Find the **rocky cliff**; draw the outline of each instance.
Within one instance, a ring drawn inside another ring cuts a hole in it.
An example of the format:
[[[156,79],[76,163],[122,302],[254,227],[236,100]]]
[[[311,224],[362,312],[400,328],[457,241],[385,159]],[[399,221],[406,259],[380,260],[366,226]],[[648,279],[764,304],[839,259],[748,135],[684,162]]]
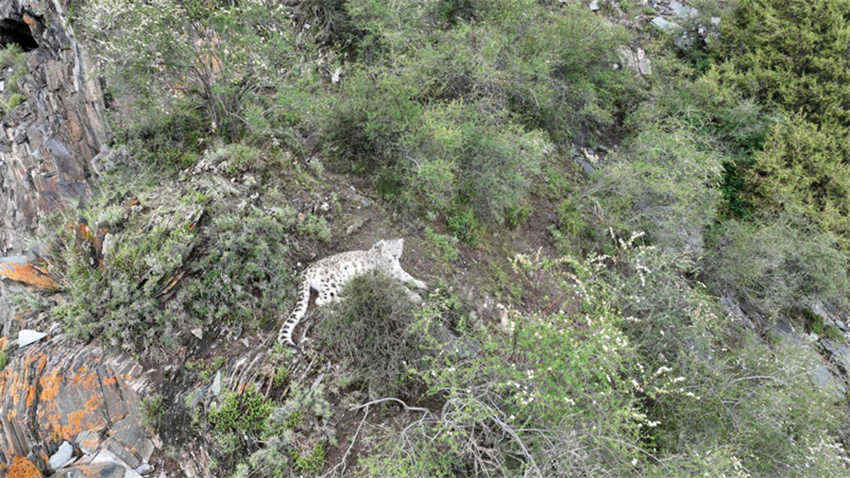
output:
[[[18,44],[26,54],[26,73],[18,84],[22,103],[3,116],[0,140],[0,255],[19,254],[27,250],[26,237],[37,228],[39,219],[50,212],[84,198],[90,191],[92,174],[89,162],[104,146],[106,136],[103,95],[97,80],[89,71],[86,53],[76,40],[68,19],[69,0],[11,0],[0,3],[0,44]],[[3,94],[9,89],[9,80],[4,78]]]
[[[0,123],[0,257],[4,276],[31,271],[34,245],[28,242],[50,213],[73,206],[90,195],[93,184],[92,158],[105,148],[104,98],[97,78],[90,72],[86,53],[77,41],[69,20],[70,0],[8,0],[0,3],[0,47],[17,46],[0,64],[0,96],[2,112]],[[108,353],[93,345],[82,346],[50,334],[53,338],[23,347],[8,347],[4,340],[8,363],[0,374],[0,476],[41,476],[75,461],[75,467],[63,468],[62,476],[138,476],[133,469],[144,469],[154,447],[140,423],[138,390],[144,386],[138,363],[128,358]],[[10,335],[23,326],[48,328],[48,320],[35,323],[14,315],[8,306],[9,292],[19,285],[7,282],[0,285],[0,319],[3,335]]]

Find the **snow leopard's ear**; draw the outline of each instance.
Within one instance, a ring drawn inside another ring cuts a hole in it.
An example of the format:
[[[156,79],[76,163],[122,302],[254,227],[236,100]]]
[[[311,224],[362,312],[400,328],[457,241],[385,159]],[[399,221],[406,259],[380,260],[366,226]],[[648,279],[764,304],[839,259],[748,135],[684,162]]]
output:
[[[386,245],[386,241],[382,240],[378,240],[371,248],[371,250],[381,253],[385,250]]]

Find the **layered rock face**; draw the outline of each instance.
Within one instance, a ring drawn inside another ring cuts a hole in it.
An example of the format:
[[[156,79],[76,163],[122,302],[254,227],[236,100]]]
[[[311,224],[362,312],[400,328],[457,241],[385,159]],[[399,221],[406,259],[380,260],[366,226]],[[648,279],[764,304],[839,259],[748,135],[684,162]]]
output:
[[[111,465],[124,472],[139,467],[148,461],[155,446],[141,425],[139,391],[147,385],[141,377],[141,365],[127,357],[109,354],[94,346],[80,347],[76,344],[60,344],[61,340],[30,346],[18,353],[0,374],[0,475],[13,476],[11,467],[25,459],[42,470],[52,469],[49,458],[66,442],[72,446],[77,465]]]
[[[5,0],[0,3],[0,48],[15,44],[24,52],[14,55],[14,66],[0,60],[0,257],[0,329],[2,336],[28,324],[17,323],[7,302],[9,288],[18,287],[2,278],[43,286],[23,278],[38,269],[27,261],[32,257],[28,240],[52,211],[71,208],[89,196],[93,183],[91,159],[105,148],[104,100],[97,77],[88,69],[86,55],[67,20],[71,0]],[[134,470],[146,467],[154,445],[141,423],[138,391],[145,386],[138,363],[130,358],[105,351],[96,346],[72,343],[59,336],[18,349],[7,349],[8,362],[0,373],[0,477],[42,476],[56,471],[57,476],[139,476]]]
[[[25,51],[27,68],[19,87],[22,103],[3,116],[0,126],[0,255],[8,256],[27,252],[26,237],[36,229],[40,219],[49,213],[86,197],[91,187],[91,160],[104,146],[106,135],[103,95],[96,77],[89,71],[85,52],[77,42],[67,17],[70,0],[8,0],[0,3],[0,44],[17,44]],[[3,89],[10,87],[7,78]]]

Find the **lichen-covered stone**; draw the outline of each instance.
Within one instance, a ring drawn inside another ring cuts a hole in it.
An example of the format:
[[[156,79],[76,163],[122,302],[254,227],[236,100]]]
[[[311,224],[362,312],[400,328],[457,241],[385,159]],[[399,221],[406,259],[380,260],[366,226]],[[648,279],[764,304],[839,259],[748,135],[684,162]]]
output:
[[[148,386],[141,378],[141,366],[130,357],[109,353],[99,347],[51,342],[32,345],[11,358],[9,363],[0,373],[0,462],[11,466],[15,457],[30,456],[47,456],[55,452],[63,441],[74,442],[82,432],[101,433],[109,437],[100,448],[108,448],[116,455],[131,462],[129,466],[136,466],[148,460],[153,450],[153,443],[141,424],[138,391]]]

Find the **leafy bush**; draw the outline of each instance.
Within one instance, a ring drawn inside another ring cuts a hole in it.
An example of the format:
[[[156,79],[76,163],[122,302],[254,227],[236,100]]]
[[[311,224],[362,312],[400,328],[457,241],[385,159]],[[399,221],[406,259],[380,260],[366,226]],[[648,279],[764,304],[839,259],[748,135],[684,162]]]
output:
[[[270,0],[253,0],[242,2],[208,2],[201,0],[173,1],[159,0],[142,3],[127,0],[87,2],[76,17],[87,40],[96,45],[102,65],[110,80],[110,86],[124,98],[133,98],[143,111],[172,111],[174,99],[194,98],[200,103],[205,121],[213,132],[232,141],[238,139],[244,128],[242,114],[259,91],[281,82],[296,62],[295,42],[284,6]]]
[[[591,193],[601,201],[607,225],[612,225],[621,230],[645,230],[652,241],[665,247],[688,253],[702,254],[703,248],[703,231],[714,219],[720,198],[720,193],[717,187],[721,177],[721,157],[701,144],[701,137],[688,129],[680,128],[669,131],[659,126],[649,125],[632,138],[622,152],[615,155],[600,172],[596,182],[591,188]]]
[[[67,300],[52,311],[63,321],[69,333],[85,337],[99,335],[130,351],[159,354],[192,338],[187,333],[190,328],[199,327],[212,336],[226,332],[228,323],[243,327],[257,327],[274,318],[287,303],[280,290],[291,290],[292,279],[287,258],[289,236],[295,236],[295,211],[273,207],[263,211],[255,206],[239,209],[224,192],[212,184],[196,184],[181,197],[181,189],[163,186],[142,196],[150,212],[144,213],[122,208],[124,213],[115,221],[108,207],[100,207],[121,198],[103,199],[82,212],[90,216],[89,223],[107,229],[113,240],[99,260],[100,252],[91,237],[77,233],[71,221],[63,223],[51,255],[51,271],[59,278],[67,293]]]
[[[576,277],[583,289],[608,291],[603,296],[589,295],[594,301],[583,306],[603,305],[599,298],[610,297],[610,306],[625,318],[617,323],[634,353],[635,367],[646,372],[636,391],[641,400],[640,410],[654,426],[644,429],[641,441],[656,457],[641,465],[644,476],[681,476],[697,473],[768,476],[786,475],[823,476],[846,473],[847,453],[840,444],[850,416],[829,392],[812,386],[810,375],[821,359],[811,345],[789,334],[777,343],[765,342],[756,330],[734,316],[726,316],[707,288],[684,277],[696,264],[680,254],[636,243],[637,235],[622,241],[612,257],[591,258],[590,267],[578,265]]]
[[[850,166],[847,162],[850,157],[850,146],[846,139],[850,130],[827,124],[817,125],[797,116],[775,126],[767,139],[764,150],[755,155],[749,178],[752,190],[752,200],[760,209],[773,214],[783,213],[799,214],[823,229],[836,235],[843,248],[850,246],[850,206]]]
[[[846,107],[846,99],[850,92],[850,62],[843,47],[850,39],[850,4],[842,0],[819,0],[808,2],[789,2],[778,0],[743,0],[721,24],[722,41],[716,43],[716,56],[722,63],[723,80],[734,84],[748,96],[754,96],[764,103],[792,113],[800,113],[809,120],[817,123],[850,126],[850,114]]]
[[[767,137],[762,151],[755,155],[751,169],[744,175],[750,201],[758,208],[804,215],[811,221],[837,235],[845,250],[848,242],[847,182],[848,149],[846,139],[850,130],[850,116],[846,104],[850,64],[843,45],[850,37],[850,4],[842,0],[819,0],[805,3],[770,0],[747,0],[742,2],[721,25],[722,41],[715,43],[716,73],[721,82],[738,88],[744,95],[754,97],[788,119],[775,126]]]
[[[598,140],[601,130],[615,126],[615,118],[633,103],[637,93],[628,71],[611,69],[617,47],[627,40],[625,32],[576,6],[545,7],[531,1],[467,2],[397,2],[388,4],[356,0],[346,4],[353,23],[368,34],[363,39],[382,45],[382,60],[354,64],[341,83],[341,101],[326,112],[325,151],[336,169],[372,177],[380,194],[433,218],[441,218],[467,242],[473,242],[471,218],[485,227],[493,224],[514,227],[523,220],[531,183],[558,146]]]
[[[7,69],[11,70],[5,76],[5,92],[20,93],[21,82],[27,71],[27,57],[19,45],[11,42],[0,50],[0,69]]]
[[[425,368],[419,367],[422,378],[429,386],[428,395],[442,402],[439,413],[422,412],[421,418],[407,425],[401,435],[393,434],[374,455],[364,458],[364,468],[370,476],[469,476],[477,474],[495,476],[619,476],[633,473],[637,463],[642,461],[640,438],[643,430],[657,426],[642,413],[635,391],[637,383],[651,391],[650,383],[661,387],[666,377],[653,381],[636,366],[634,351],[618,327],[621,318],[613,307],[611,292],[602,283],[588,284],[584,275],[596,272],[577,262],[583,278],[576,288],[583,308],[578,315],[559,313],[510,317],[518,323],[512,336],[485,334],[473,335],[481,344],[478,353],[448,364],[440,354],[429,358]],[[532,270],[553,270],[567,261],[537,263],[521,255],[518,266]],[[423,319],[435,319],[434,309],[423,309]]]
[[[251,387],[240,393],[228,393],[223,399],[219,407],[211,410],[208,415],[208,420],[219,433],[236,432],[240,434],[259,434],[265,429],[265,422],[271,412],[271,405],[261,393]]]
[[[129,118],[120,113],[113,114],[113,122],[117,127],[116,140],[129,146],[133,153],[143,164],[147,164],[156,168],[183,169],[192,165],[204,148],[210,132],[210,123],[203,113],[202,105],[194,98],[174,99],[167,111],[161,111],[157,105],[138,105],[138,117]]]
[[[333,359],[350,364],[359,376],[368,386],[371,394],[384,395],[394,395],[398,393],[408,397],[416,388],[416,384],[408,376],[408,368],[418,360],[423,352],[419,348],[425,344],[420,334],[410,327],[414,320],[413,310],[406,292],[398,282],[378,273],[372,273],[352,279],[344,288],[340,302],[331,306],[317,326],[321,348]]]
[[[847,291],[850,286],[850,279],[847,274],[848,260],[845,253],[835,247],[835,241],[832,235],[805,227],[798,221],[781,218],[755,223],[728,221],[718,230],[717,246],[706,260],[706,269],[719,293],[732,292],[769,316],[807,309],[822,301],[844,306],[848,303]]]

